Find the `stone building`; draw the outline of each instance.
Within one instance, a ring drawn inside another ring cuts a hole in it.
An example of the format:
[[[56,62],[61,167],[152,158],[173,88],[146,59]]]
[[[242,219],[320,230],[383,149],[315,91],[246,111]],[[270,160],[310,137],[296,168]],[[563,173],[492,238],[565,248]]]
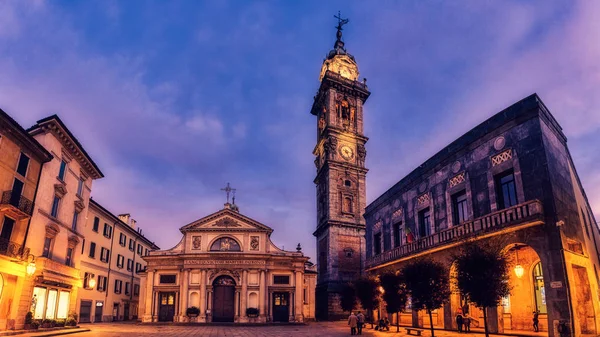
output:
[[[281,250],[270,241],[272,229],[240,213],[235,204],[226,203],[224,209],[179,228],[184,237],[173,249],[151,252],[143,258],[147,261],[147,277],[142,280],[142,297],[140,301],[143,322],[171,321],[178,322],[301,322],[314,319],[316,273],[298,246],[297,252]],[[186,310],[191,307],[199,308],[198,317],[187,317]],[[255,316],[251,311],[247,312],[248,308],[258,309]]]
[[[501,111],[450,144],[394,185],[366,208],[367,271],[375,276],[386,270],[396,270],[417,257],[428,256],[446,264],[452,278],[454,271],[452,256],[467,238],[493,241],[501,244],[512,260],[510,277],[511,295],[504,299],[501,306],[487,310],[493,332],[509,332],[513,330],[532,330],[532,311],[540,311],[540,328],[550,336],[557,336],[558,323],[566,323],[576,336],[596,335],[600,326],[600,305],[598,288],[599,248],[600,233],[567,146],[567,139],[560,126],[538,96],[534,94]],[[482,311],[465,301],[454,288],[450,303],[434,312],[434,325],[441,328],[456,329],[454,318],[459,307],[467,308],[475,326],[482,326]],[[409,308],[401,316],[401,323],[423,326],[423,313],[411,312]]]
[[[317,287],[317,318],[322,319],[334,319],[346,317],[340,305],[339,291],[344,283],[359,277],[364,267],[365,251],[365,222],[362,214],[366,204],[366,173],[365,162],[366,154],[365,145],[368,139],[364,136],[363,119],[363,105],[370,94],[364,81],[359,81],[358,66],[353,56],[346,51],[342,37],[342,27],[347,21],[340,18],[334,49],[329,52],[322,65],[320,76],[320,85],[310,113],[317,117],[317,141],[313,151],[317,173],[315,178],[317,203],[317,225],[314,233],[317,243],[318,282]]]
[[[79,272],[80,255],[85,239],[81,228],[85,222],[93,180],[102,178],[103,174],[76,138],[57,115],[52,115],[39,121],[27,130],[54,158],[43,166],[35,199],[35,205],[25,245],[31,249],[31,254],[35,256],[36,271],[31,282],[33,289],[28,296],[35,319],[65,319],[70,312],[77,312],[77,293],[84,283]]]
[[[25,244],[30,220],[33,213],[36,192],[40,177],[40,173],[44,164],[54,157],[47,151],[15,121],[10,116],[0,109],[0,237],[0,331],[14,328],[19,329],[23,327],[25,315],[30,306],[30,295],[31,289],[27,281],[29,274],[33,272],[33,257],[30,253],[30,249]]]
[[[87,220],[81,225],[81,232],[85,238],[82,248],[79,275],[83,282],[82,288],[78,291],[78,309],[80,322],[99,322],[129,320],[139,319],[140,279],[139,273],[146,269],[146,262],[142,257],[148,255],[149,251],[159,249],[155,244],[142,235],[135,220],[128,214],[114,215],[104,207],[94,200],[90,198]]]

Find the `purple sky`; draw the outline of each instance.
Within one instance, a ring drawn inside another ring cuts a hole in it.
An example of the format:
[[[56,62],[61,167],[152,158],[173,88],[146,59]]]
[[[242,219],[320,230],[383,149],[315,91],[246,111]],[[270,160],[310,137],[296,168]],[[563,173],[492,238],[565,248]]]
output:
[[[267,2],[227,1],[8,1],[0,1],[0,106],[25,127],[50,114],[57,113],[86,148],[107,177],[93,183],[93,198],[115,213],[131,212],[146,235],[164,250],[180,241],[179,227],[220,209],[225,200],[220,188],[228,182],[238,189],[237,199],[241,212],[275,229],[273,242],[290,250],[300,241],[308,255],[314,258],[315,198],[313,155],[316,121],[310,110],[323,57],[333,46],[335,35],[333,15],[340,9],[350,20],[343,33],[347,48],[355,56],[372,93],[365,109],[367,143],[368,201],[374,198],[451,141],[496,112],[536,91],[564,128],[571,151],[596,215],[600,215],[600,141],[600,1],[467,1],[453,2],[431,1],[277,1]]]

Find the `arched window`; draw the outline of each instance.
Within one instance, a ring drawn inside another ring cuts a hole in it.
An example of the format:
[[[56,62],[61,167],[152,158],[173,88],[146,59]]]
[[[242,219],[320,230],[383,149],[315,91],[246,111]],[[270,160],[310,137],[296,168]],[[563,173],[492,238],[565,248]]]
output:
[[[241,251],[241,249],[238,243],[235,239],[228,237],[223,237],[214,241],[212,245],[211,246],[210,251]]]
[[[541,262],[539,262],[533,267],[533,272],[532,279],[534,287],[534,301],[536,310],[543,314],[547,313],[545,290]]]

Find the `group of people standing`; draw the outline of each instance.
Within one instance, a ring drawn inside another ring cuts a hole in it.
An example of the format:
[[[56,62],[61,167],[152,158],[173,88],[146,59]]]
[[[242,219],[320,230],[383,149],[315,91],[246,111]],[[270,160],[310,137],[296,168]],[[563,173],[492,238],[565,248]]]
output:
[[[352,312],[351,313],[348,319],[348,324],[350,327],[351,331],[351,335],[362,335],[362,329],[365,323],[365,317],[359,310],[356,315]]]
[[[467,311],[463,313],[463,311],[460,307],[457,311],[456,320],[457,325],[459,334],[461,332],[470,332],[471,330],[471,319]]]

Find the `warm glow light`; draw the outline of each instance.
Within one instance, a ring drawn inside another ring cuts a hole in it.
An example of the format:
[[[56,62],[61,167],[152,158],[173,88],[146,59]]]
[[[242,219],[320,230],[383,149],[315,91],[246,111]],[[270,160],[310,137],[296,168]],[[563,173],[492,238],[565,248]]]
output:
[[[382,295],[384,292],[385,292],[383,287],[379,286],[378,290],[379,290]]]
[[[89,288],[94,288],[96,285],[96,280],[94,278],[90,278],[92,279],[89,279],[88,284]]]
[[[517,277],[520,278],[523,276],[524,272],[524,268],[519,264],[517,264],[514,269],[514,271]]]
[[[27,266],[26,268],[26,272],[28,276],[32,276],[35,272],[36,270],[36,266],[34,262],[30,262]]]

